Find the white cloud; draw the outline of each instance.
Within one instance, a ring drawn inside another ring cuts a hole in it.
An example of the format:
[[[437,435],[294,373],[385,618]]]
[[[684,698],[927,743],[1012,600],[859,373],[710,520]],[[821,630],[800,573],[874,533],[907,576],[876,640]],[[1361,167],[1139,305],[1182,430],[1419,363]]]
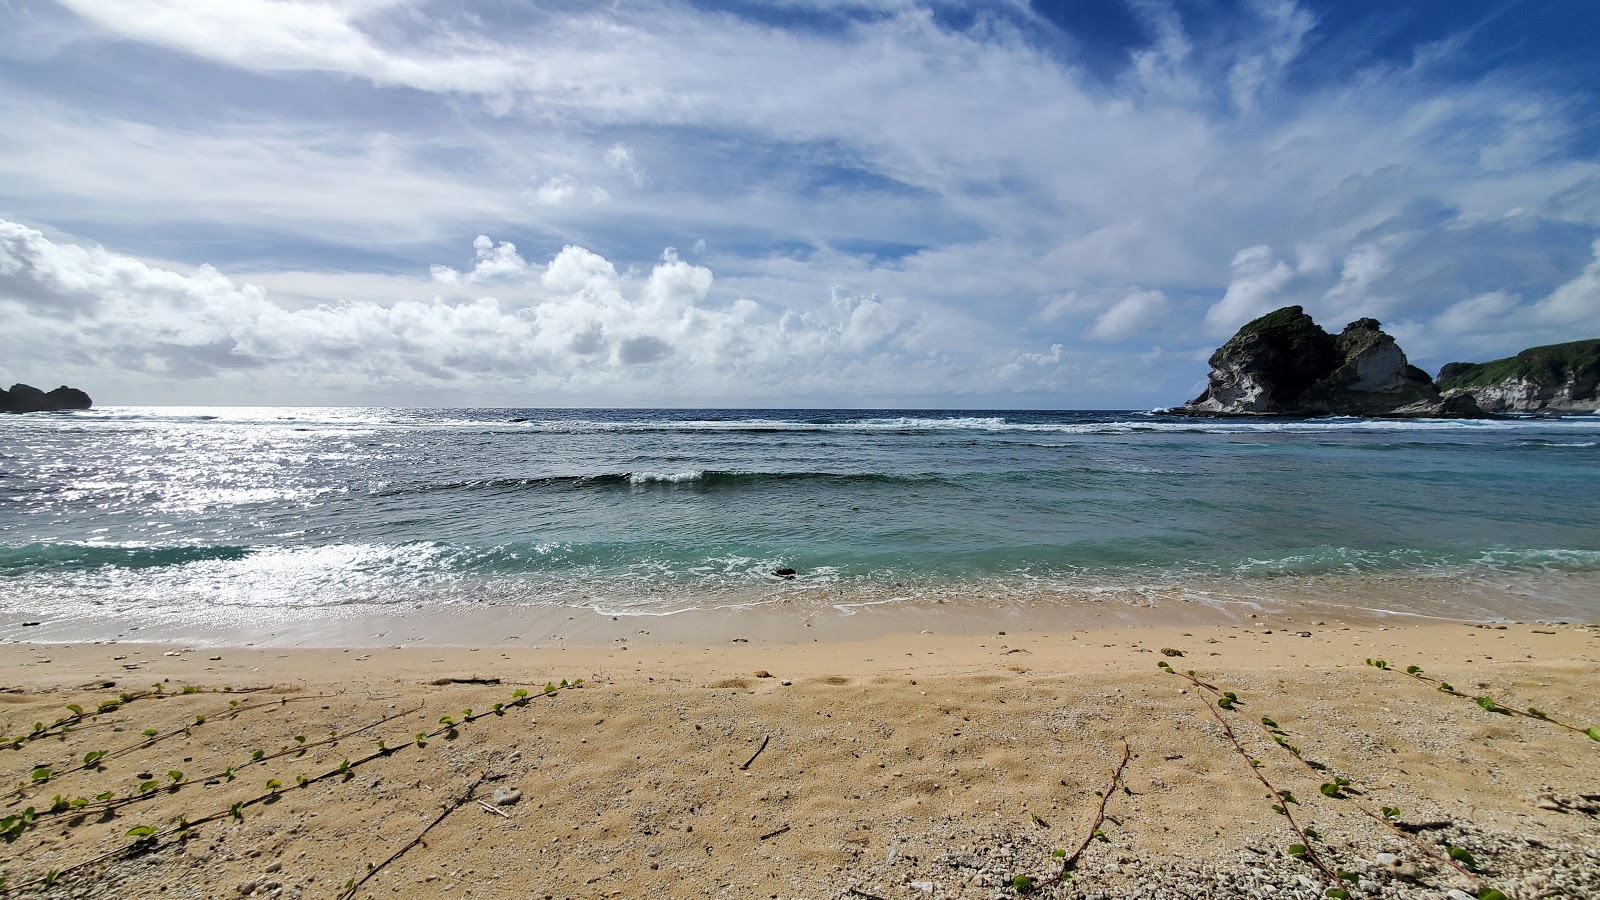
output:
[[[1328,74],[1307,69],[1343,38],[1293,0],[1250,0],[1202,31],[1163,0],[1130,4],[1152,38],[1118,72],[1093,72],[1024,1],[988,7],[964,30],[912,0],[789,2],[790,9],[827,9],[849,24],[837,29],[789,29],[767,19],[672,3],[546,4],[502,9],[386,0],[63,0],[57,36],[28,51],[47,65],[0,70],[0,194],[9,218],[84,235],[198,278],[200,261],[259,283],[274,308],[293,314],[431,302],[466,310],[491,293],[501,312],[534,311],[541,371],[622,390],[629,370],[686,368],[709,360],[758,384],[782,367],[757,338],[786,340],[799,388],[840,391],[867,372],[889,384],[1004,391],[1064,384],[1031,362],[1002,384],[984,378],[1058,340],[1077,367],[1070,391],[1117,367],[1111,343],[1142,335],[1188,353],[1197,332],[1219,337],[1278,304],[1302,303],[1325,323],[1378,312],[1386,321],[1458,323],[1463,346],[1488,334],[1495,316],[1469,302],[1494,293],[1546,300],[1530,314],[1548,331],[1593,321],[1573,254],[1600,234],[1600,164],[1580,152],[1589,106],[1534,67],[1460,81],[1448,40],[1404,63]],[[1152,390],[1184,395],[1196,372],[1172,353],[1149,376]],[[700,293],[685,261],[652,261],[666,243],[697,263],[715,246],[716,277]],[[514,236],[532,264],[506,243],[458,260],[454,249],[479,232]],[[131,65],[141,73],[139,92],[82,90]],[[24,37],[0,4],[0,54],[15,60]],[[656,333],[627,309],[644,304],[682,313]],[[444,257],[430,280],[404,276]],[[415,371],[463,372],[436,359]]]
[[[1600,327],[1600,238],[1592,244],[1594,259],[1588,263],[1580,274],[1561,285],[1547,297],[1537,304],[1536,313],[1541,321],[1548,324],[1581,324],[1588,327]]]
[[[1222,299],[1207,309],[1205,321],[1214,334],[1229,333],[1246,322],[1282,305],[1281,293],[1294,278],[1294,271],[1284,262],[1273,257],[1271,247],[1267,245],[1257,245],[1241,250],[1235,255],[1231,266],[1233,277]]]
[[[559,205],[567,202],[577,195],[579,187],[578,181],[570,175],[559,175],[548,178],[534,193],[535,199],[541,203],[551,205]]]
[[[486,235],[478,235],[473,242],[476,259],[474,267],[464,275],[450,267],[438,264],[430,266],[430,273],[434,280],[448,284],[470,283],[479,284],[500,279],[525,276],[530,268],[511,242],[496,243]]]
[[[0,355],[22,371],[74,359],[70,376],[93,388],[102,385],[96,373],[123,371],[132,383],[176,390],[248,390],[256,401],[317,398],[319,389],[359,394],[402,384],[478,400],[497,391],[538,389],[543,396],[581,402],[619,396],[664,399],[852,394],[866,381],[888,394],[959,390],[974,366],[990,365],[966,347],[941,348],[926,339],[942,327],[924,328],[935,309],[914,312],[898,301],[839,290],[812,310],[770,306],[751,299],[712,301],[713,273],[666,250],[647,273],[620,273],[610,261],[581,247],[567,246],[543,266],[526,263],[512,244],[481,235],[474,243],[475,266],[464,273],[441,266],[413,280],[410,298],[375,301],[353,297],[301,309],[281,304],[260,286],[238,282],[208,265],[187,273],[160,268],[97,246],[52,240],[36,230],[0,219],[0,311],[12,325],[0,340]],[[515,302],[472,291],[511,292]],[[464,295],[445,297],[430,293],[441,286]]]
[[[1085,332],[1085,336],[1094,340],[1111,342],[1125,340],[1138,334],[1151,332],[1157,329],[1164,319],[1168,309],[1167,297],[1162,291],[1137,291],[1128,295],[1101,314]]]
[[[1506,315],[1517,307],[1520,297],[1501,291],[1491,291],[1454,303],[1433,319],[1431,327],[1449,334],[1470,334],[1488,327],[1497,327],[1503,322]]]
[[[631,149],[621,143],[611,145],[606,151],[604,159],[607,165],[624,173],[635,186],[642,186],[645,182],[645,171],[637,162]]]

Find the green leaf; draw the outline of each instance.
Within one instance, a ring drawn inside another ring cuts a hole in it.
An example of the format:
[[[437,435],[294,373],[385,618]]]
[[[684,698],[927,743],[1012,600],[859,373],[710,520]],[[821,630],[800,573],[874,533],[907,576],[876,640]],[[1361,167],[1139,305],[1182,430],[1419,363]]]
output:
[[[80,716],[84,715],[82,707],[76,704],[67,704],[66,707],[68,709],[76,715]]]
[[[167,776],[175,783],[181,782],[184,774],[178,770],[170,770]]]
[[[1340,879],[1346,881],[1357,882],[1359,879],[1359,874],[1343,870],[1336,870],[1336,876]]]
[[[1452,694],[1456,692],[1453,686],[1446,682],[1441,682],[1439,686],[1440,691]]]
[[[1407,674],[1414,675],[1422,674],[1422,667],[1415,665],[1409,665],[1405,670]]]
[[[94,796],[94,800],[103,802],[112,799],[114,792],[110,791],[104,791]]]
[[[266,784],[266,789],[270,792],[275,792],[281,788],[281,782],[277,779],[270,779]]]
[[[92,751],[84,755],[84,767],[92,766],[101,759],[106,756],[106,751],[101,750],[99,751]]]
[[[1477,895],[1478,900],[1509,900],[1506,894],[1494,888],[1484,887]]]
[[[36,783],[49,780],[51,776],[51,771],[49,767],[38,767],[32,771],[31,780]]]
[[[1056,858],[1058,859],[1065,858],[1067,854],[1064,849],[1058,849],[1052,852],[1052,858]]]
[[[1398,818],[1401,812],[1398,808],[1386,806],[1384,806],[1379,809],[1384,818],[1389,819]]]
[[[351,765],[350,760],[347,758],[342,761],[337,770],[339,773],[344,774],[349,772]]]
[[[1507,709],[1497,704],[1492,698],[1485,696],[1475,698],[1478,705],[1487,711],[1504,714],[1510,714]]]
[[[157,828],[152,826],[144,825],[139,825],[129,829],[126,834],[133,837],[144,838],[152,836],[157,833]]]
[[[1234,706],[1234,701],[1225,696],[1217,700],[1218,707],[1225,710],[1231,710]]]
[[[298,735],[294,738],[297,744],[304,744],[306,741],[306,737],[303,735]]]
[[[1026,875],[1018,875],[1013,878],[1011,884],[1012,889],[1020,894],[1024,894],[1031,893],[1035,887],[1035,880]]]
[[[1238,702],[1238,698],[1236,693],[1231,691],[1227,691],[1222,694],[1225,698],[1236,703]]]
[[[258,749],[252,752],[251,759],[253,761],[259,761],[263,759],[265,755],[264,750]]]
[[[231,817],[238,821],[242,821],[243,818],[242,813],[243,803],[242,802],[236,802],[230,807],[229,814]]]
[[[1337,784],[1331,782],[1322,784],[1319,791],[1325,796],[1332,798],[1342,798],[1344,795]]]
[[[513,699],[522,699],[528,696],[527,689],[519,688],[513,692]]]
[[[1470,852],[1462,848],[1446,845],[1447,853],[1450,858],[1460,863],[1470,871],[1476,871],[1477,867],[1476,861]]]
[[[1030,814],[1032,820],[1037,826],[1048,829],[1050,827],[1049,823],[1037,814]]]
[[[156,729],[152,728],[147,728],[141,733],[146,737],[151,738],[156,737],[158,733]]]
[[[1279,792],[1280,798],[1286,803],[1293,803],[1298,805],[1299,801],[1293,796],[1292,791],[1287,790]]]
[[[159,782],[152,780],[148,780],[139,785],[138,790],[140,794],[148,793],[155,790],[159,787]]]
[[[1335,900],[1348,900],[1349,896],[1348,891],[1342,888],[1330,888],[1325,893],[1325,897]]]
[[[1600,727],[1591,727],[1585,730],[1585,734],[1592,739],[1596,741],[1600,741]]]
[[[1290,844],[1287,851],[1291,856],[1298,857],[1303,856],[1307,853],[1308,849],[1304,844]]]
[[[1530,707],[1527,710],[1527,714],[1532,717],[1543,720],[1549,720],[1549,716],[1536,708]]]
[[[1280,726],[1273,720],[1266,717],[1261,717],[1261,724],[1270,729],[1276,729]]]

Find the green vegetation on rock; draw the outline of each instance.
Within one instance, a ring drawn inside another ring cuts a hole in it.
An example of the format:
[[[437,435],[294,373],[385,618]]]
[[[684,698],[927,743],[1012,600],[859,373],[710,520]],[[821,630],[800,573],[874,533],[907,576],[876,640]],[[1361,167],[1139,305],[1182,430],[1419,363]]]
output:
[[[1437,381],[1441,390],[1449,391],[1492,386],[1514,378],[1539,383],[1563,382],[1571,379],[1574,373],[1589,367],[1600,367],[1600,338],[1559,344],[1539,346],[1524,350],[1514,356],[1483,363],[1449,363],[1441,369]]]

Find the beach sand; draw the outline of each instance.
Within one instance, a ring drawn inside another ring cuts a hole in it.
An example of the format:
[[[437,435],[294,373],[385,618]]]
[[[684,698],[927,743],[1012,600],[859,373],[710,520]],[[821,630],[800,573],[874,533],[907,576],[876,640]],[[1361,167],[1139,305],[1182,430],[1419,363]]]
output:
[[[570,646],[354,646],[330,649],[220,646],[192,643],[6,644],[0,651],[0,725],[21,744],[2,748],[6,816],[36,810],[0,853],[12,889],[60,872],[46,897],[338,897],[357,879],[356,897],[677,897],[830,898],[1015,897],[1018,876],[1046,883],[1083,844],[1071,877],[1035,886],[1034,897],[1322,897],[1339,871],[1352,897],[1442,897],[1494,887],[1515,898],[1600,897],[1600,743],[1580,731],[1600,723],[1600,627],[1570,624],[1364,624],[1267,616],[1233,625],[1034,631],[1008,623],[988,631],[882,634],[866,640],[671,635],[629,622]],[[1480,876],[1447,865],[1446,845],[1470,852]],[[1516,710],[1538,709],[1556,721],[1486,710],[1476,696]],[[1296,800],[1286,804],[1302,840],[1257,775]],[[1455,686],[1460,697],[1404,672],[1409,665]],[[85,710],[76,725],[51,727],[73,704]],[[1237,694],[1233,710],[1218,709],[1219,691]],[[1333,798],[1319,790],[1347,778]]]

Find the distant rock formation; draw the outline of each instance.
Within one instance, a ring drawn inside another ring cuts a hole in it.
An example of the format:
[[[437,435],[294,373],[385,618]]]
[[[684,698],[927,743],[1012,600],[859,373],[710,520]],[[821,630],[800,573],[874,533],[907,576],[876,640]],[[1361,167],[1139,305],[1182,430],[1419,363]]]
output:
[[[1556,413],[1600,411],[1600,338],[1530,348],[1510,357],[1483,363],[1449,363],[1440,370],[1437,383],[1446,398],[1469,397],[1482,409],[1497,413]]]
[[[1480,417],[1485,414],[1467,397],[1445,399],[1426,373],[1409,364],[1402,350],[1374,319],[1364,318],[1351,323],[1336,337],[1325,332],[1299,305],[1280,309],[1247,323],[1211,356],[1207,390],[1188,404],[1170,411],[1174,414],[1212,416],[1296,416],[1341,415],[1376,417]]]
[[[48,392],[43,391],[30,385],[18,383],[13,385],[9,391],[0,390],[0,411],[11,413],[70,410],[85,410],[92,407],[92,399],[80,389],[63,386]]]

